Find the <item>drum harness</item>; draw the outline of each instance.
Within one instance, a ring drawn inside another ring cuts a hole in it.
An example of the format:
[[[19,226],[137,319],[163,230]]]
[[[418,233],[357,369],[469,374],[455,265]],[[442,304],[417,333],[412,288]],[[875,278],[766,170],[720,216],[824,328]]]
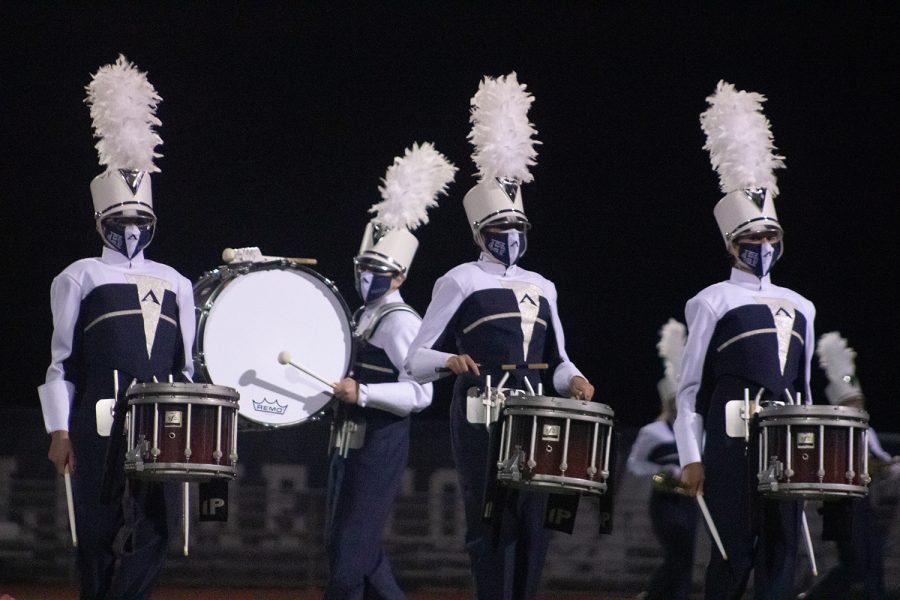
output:
[[[355,419],[341,402],[334,404],[334,418],[332,422],[329,446],[329,454],[336,449],[342,458],[347,458],[350,449],[358,449],[362,447],[365,439],[366,420],[360,416]],[[352,323],[356,340],[361,344],[367,344],[384,318],[394,312],[409,312],[421,320],[419,313],[413,307],[401,302],[392,302],[378,307],[364,329],[358,331],[359,321],[366,307],[359,308],[353,316]],[[369,366],[361,363],[357,363],[361,366]]]

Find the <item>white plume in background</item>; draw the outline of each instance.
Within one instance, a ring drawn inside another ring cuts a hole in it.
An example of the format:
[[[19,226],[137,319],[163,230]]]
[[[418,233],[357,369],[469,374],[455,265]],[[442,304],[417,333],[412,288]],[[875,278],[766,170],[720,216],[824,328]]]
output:
[[[392,229],[407,228],[412,230],[428,222],[427,208],[437,206],[436,197],[442,193],[446,194],[448,184],[453,180],[457,169],[449,160],[436,150],[432,144],[427,142],[420,145],[414,144],[406,150],[404,156],[395,158],[393,164],[389,166],[379,188],[383,201],[372,206],[369,211],[376,214],[374,220]]]
[[[671,317],[659,330],[660,339],[657,344],[658,356],[663,359],[665,371],[665,376],[673,382],[677,384],[679,378],[686,339],[686,326]]]
[[[854,350],[847,345],[847,340],[841,336],[839,332],[829,332],[820,336],[816,349],[820,365],[824,370],[829,381],[846,381],[846,377],[855,378],[855,362],[856,354]]]
[[[779,194],[774,169],[784,167],[783,157],[774,153],[775,148],[769,122],[762,111],[762,104],[766,99],[762,94],[736,90],[733,85],[720,80],[714,94],[706,99],[710,106],[700,117],[701,125],[706,137],[704,148],[709,151],[711,164],[719,176],[721,192],[727,193],[737,190],[765,187],[773,199]]]
[[[154,148],[163,142],[153,127],[162,124],[155,114],[160,97],[142,72],[120,54],[116,62],[102,67],[92,76],[92,81],[86,87],[87,95],[85,102],[89,105],[95,135],[99,140],[96,145],[100,164],[110,169],[126,169],[150,172],[159,172],[152,159],[161,155],[154,152]]]
[[[471,102],[472,107],[470,118],[472,125],[468,138],[475,148],[472,158],[478,169],[481,182],[498,177],[512,179],[525,183],[534,180],[528,168],[535,165],[536,152],[535,145],[541,143],[530,136],[538,133],[528,120],[527,113],[534,99],[526,90],[526,86],[517,81],[516,72],[496,78],[485,76]]]

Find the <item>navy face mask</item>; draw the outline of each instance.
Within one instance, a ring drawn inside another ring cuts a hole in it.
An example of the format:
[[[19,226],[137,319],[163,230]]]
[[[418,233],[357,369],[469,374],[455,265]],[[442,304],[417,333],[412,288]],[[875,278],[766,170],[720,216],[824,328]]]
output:
[[[740,243],[738,246],[738,257],[740,261],[749,267],[758,278],[762,278],[766,276],[780,256],[781,252],[781,242],[779,241],[773,245],[768,242],[764,242],[759,244],[749,243]]]
[[[359,273],[356,282],[357,292],[365,304],[371,303],[384,295],[389,291],[393,277],[390,273],[381,274],[368,271],[363,271]]]
[[[101,224],[102,236],[106,245],[120,253],[130,260],[147,247],[152,240],[155,229],[155,224],[139,225],[131,223],[127,224],[114,219],[108,219]]]
[[[527,239],[525,234],[514,229],[495,232],[488,231],[483,234],[484,242],[484,249],[500,262],[507,266],[511,266],[515,264],[524,253],[527,247]]]

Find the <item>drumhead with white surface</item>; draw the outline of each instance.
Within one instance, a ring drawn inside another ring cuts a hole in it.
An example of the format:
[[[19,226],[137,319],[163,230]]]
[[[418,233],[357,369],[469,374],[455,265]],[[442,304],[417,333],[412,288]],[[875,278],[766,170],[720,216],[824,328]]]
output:
[[[221,267],[204,275],[193,288],[198,309],[198,326],[194,356],[197,375],[212,383],[235,388],[241,394],[240,415],[252,422],[269,427],[295,425],[315,417],[331,403],[332,397],[324,385],[293,367],[278,363],[278,355],[283,351],[289,352],[293,361],[331,382],[336,382],[346,376],[352,363],[354,347],[349,310],[331,282],[312,270],[288,262],[277,262],[238,267]]]

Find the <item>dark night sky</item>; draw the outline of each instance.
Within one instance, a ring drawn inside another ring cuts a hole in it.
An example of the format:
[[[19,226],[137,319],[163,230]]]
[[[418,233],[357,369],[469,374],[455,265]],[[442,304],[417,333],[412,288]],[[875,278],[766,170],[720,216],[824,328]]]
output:
[[[145,71],[161,95],[162,172],[154,177],[154,196],[160,225],[147,257],[173,265],[192,280],[219,264],[222,248],[255,245],[272,255],[313,256],[354,305],[350,265],[385,169],[412,141],[431,141],[461,169],[448,197],[418,234],[422,244],[404,293],[409,302],[424,311],[436,276],[475,255],[460,199],[474,181],[468,142],[468,104],[481,76],[516,72],[536,98],[530,116],[542,140],[534,182],[524,187],[525,209],[534,225],[523,264],[557,283],[569,354],[598,387],[598,399],[614,407],[623,425],[640,425],[657,415],[656,382],[663,372],[655,348],[658,327],[671,316],[683,319],[683,303],[698,290],[728,276],[728,265],[711,211],[719,194],[697,118],[719,78],[767,95],[766,112],[788,167],[779,174],[778,212],[786,231],[786,254],[774,271],[775,282],[793,288],[817,303],[817,332],[839,329],[858,353],[858,371],[876,430],[900,431],[897,272],[900,62],[896,8],[887,3],[744,3],[728,7],[706,3],[471,3],[371,4],[361,11],[340,3],[132,3],[86,9],[63,3],[0,2],[0,111],[4,304],[2,320],[4,405],[34,406],[49,356],[50,320],[48,291],[51,278],[76,258],[98,254],[101,244],[93,230],[88,183],[99,172],[83,90],[92,72],[123,53]],[[445,419],[445,396],[424,414]],[[812,390],[824,401],[822,376],[817,369]]]

